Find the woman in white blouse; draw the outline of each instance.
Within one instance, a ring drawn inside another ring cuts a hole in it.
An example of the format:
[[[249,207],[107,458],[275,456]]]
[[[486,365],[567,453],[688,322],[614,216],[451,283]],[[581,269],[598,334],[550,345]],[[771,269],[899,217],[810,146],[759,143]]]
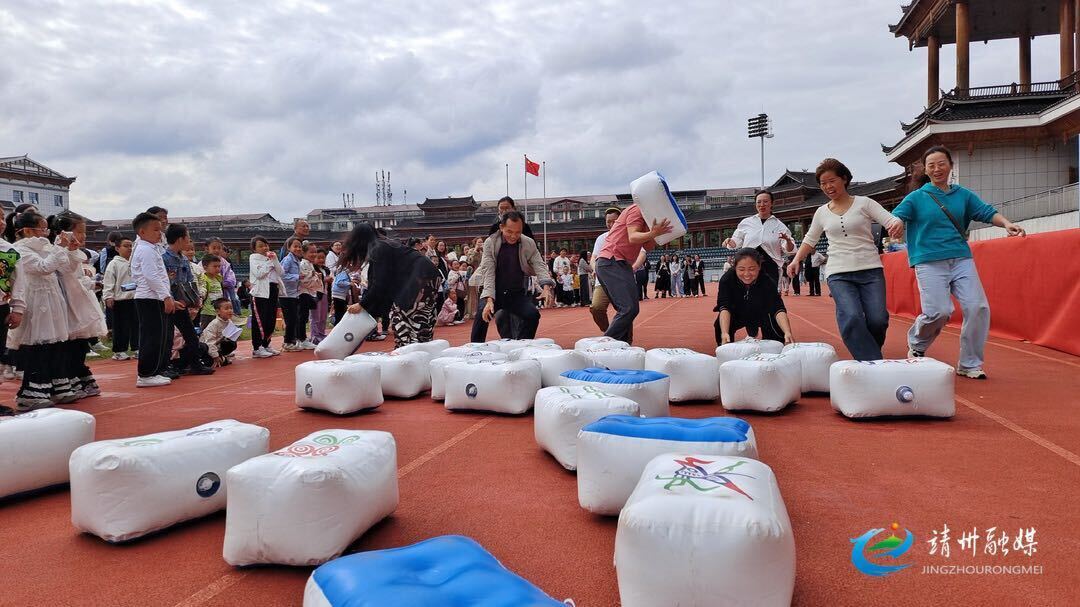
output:
[[[885,299],[885,278],[871,228],[872,221],[881,224],[893,238],[903,235],[903,223],[871,198],[848,194],[847,188],[853,178],[850,170],[837,159],[827,158],[817,167],[816,176],[821,187],[830,200],[816,211],[809,229],[795,258],[787,267],[788,277],[798,273],[800,262],[812,253],[823,232],[828,238],[829,275],[827,281],[835,303],[837,322],[845,345],[856,360],[878,360],[882,358],[881,348],[885,340],[889,317]]]

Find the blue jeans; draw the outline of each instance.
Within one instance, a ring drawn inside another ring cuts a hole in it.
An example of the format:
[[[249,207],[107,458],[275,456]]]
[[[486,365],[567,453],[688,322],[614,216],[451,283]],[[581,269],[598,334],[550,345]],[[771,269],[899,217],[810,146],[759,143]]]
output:
[[[959,301],[963,315],[960,341],[961,345],[958,367],[962,369],[981,369],[983,362],[985,344],[988,338],[990,322],[990,310],[973,258],[954,258],[918,264],[915,268],[920,294],[922,312],[917,318],[908,333],[908,343],[912,350],[925,353],[949,320],[953,312],[952,295]]]
[[[885,296],[885,281],[883,269],[876,268],[830,275],[827,281],[835,303],[837,323],[845,345],[855,360],[880,360],[882,356],[881,348],[884,343],[889,319]]]

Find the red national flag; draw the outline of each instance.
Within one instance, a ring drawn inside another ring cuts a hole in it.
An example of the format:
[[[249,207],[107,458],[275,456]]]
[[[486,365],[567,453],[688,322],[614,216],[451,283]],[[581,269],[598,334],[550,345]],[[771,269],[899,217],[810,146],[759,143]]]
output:
[[[534,162],[529,160],[526,155],[525,160],[525,168],[526,172],[534,175],[535,176],[539,176],[540,164]]]

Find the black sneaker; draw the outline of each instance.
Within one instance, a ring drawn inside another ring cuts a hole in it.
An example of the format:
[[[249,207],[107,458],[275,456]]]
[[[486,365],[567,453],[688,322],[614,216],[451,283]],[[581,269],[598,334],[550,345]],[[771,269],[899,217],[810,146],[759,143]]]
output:
[[[194,366],[188,369],[187,372],[190,375],[210,375],[215,372],[215,368],[198,365],[200,366]]]
[[[168,378],[171,380],[179,379],[180,375],[177,371],[171,368],[168,368],[157,374],[160,376]]]

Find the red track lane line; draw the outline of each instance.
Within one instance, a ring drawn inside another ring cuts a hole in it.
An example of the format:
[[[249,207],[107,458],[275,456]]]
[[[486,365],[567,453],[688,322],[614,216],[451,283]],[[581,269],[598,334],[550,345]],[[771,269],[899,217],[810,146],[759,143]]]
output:
[[[490,417],[485,417],[468,428],[433,448],[426,453],[398,470],[398,479],[402,478],[491,423],[496,418]],[[175,607],[199,607],[247,576],[247,572],[230,571],[202,589],[175,605]],[[281,417],[296,411],[290,411],[275,415],[256,422],[258,423]]]
[[[676,302],[671,302],[664,308],[645,319],[640,321],[642,326],[646,324],[659,315],[665,312],[673,306]]]
[[[221,390],[223,386],[218,385],[199,390],[175,395],[138,403],[122,407],[94,413],[95,416],[132,409],[144,406],[168,401],[184,397],[187,397],[216,390]],[[232,382],[226,387],[230,387],[251,382],[260,380],[265,378],[260,376],[238,381]]]
[[[1011,431],[1058,455],[1074,465],[1080,466],[1080,456],[1032,432],[1010,420],[984,408],[965,398],[955,394],[956,401]],[[789,316],[792,316],[809,325],[814,327],[828,335],[841,339],[839,335],[820,326],[801,316],[788,311]]]

